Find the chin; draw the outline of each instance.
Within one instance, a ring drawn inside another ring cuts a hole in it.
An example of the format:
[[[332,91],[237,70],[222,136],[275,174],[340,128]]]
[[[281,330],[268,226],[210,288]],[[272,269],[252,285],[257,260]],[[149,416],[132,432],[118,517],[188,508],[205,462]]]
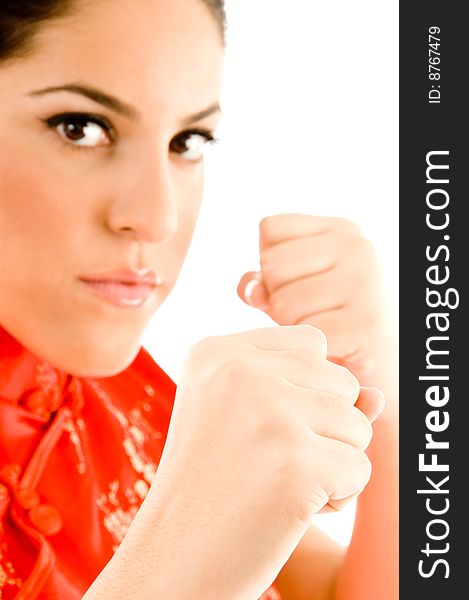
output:
[[[141,348],[140,340],[135,338],[124,343],[116,343],[116,339],[104,345],[102,341],[80,339],[73,346],[69,344],[62,348],[60,344],[47,348],[41,348],[36,354],[55,368],[75,376],[93,378],[102,378],[114,376],[125,370],[133,362]]]
[[[148,321],[136,323],[123,322],[111,324],[104,320],[96,322],[83,320],[74,324],[73,331],[69,331],[65,339],[57,340],[56,350],[65,343],[68,351],[59,354],[64,357],[59,367],[66,372],[80,377],[101,378],[110,377],[120,373],[129,367],[136,357],[141,348],[141,337]]]
[[[140,343],[132,348],[131,353],[127,346],[125,352],[119,352],[114,349],[111,353],[107,348],[104,352],[101,347],[100,352],[92,353],[93,359],[90,361],[88,357],[77,357],[73,360],[67,361],[69,367],[62,369],[69,373],[80,377],[99,378],[111,377],[120,373],[129,367],[136,357],[141,347]]]
[[[28,320],[17,323],[18,327],[8,328],[9,333],[37,357],[60,371],[80,377],[101,378],[110,377],[118,374],[130,366],[141,349],[141,338],[147,322],[131,323],[110,323],[106,320],[67,318],[35,319],[41,323],[41,327],[24,327]]]

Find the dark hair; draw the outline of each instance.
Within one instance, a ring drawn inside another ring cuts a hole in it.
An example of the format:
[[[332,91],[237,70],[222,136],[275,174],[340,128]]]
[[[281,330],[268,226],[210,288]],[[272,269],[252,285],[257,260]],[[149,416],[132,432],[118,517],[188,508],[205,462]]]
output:
[[[72,15],[79,7],[79,2],[75,0],[0,0],[0,62],[25,56],[31,51],[35,37],[42,24]],[[224,0],[202,0],[209,8],[219,24],[224,40],[226,25],[225,4]]]

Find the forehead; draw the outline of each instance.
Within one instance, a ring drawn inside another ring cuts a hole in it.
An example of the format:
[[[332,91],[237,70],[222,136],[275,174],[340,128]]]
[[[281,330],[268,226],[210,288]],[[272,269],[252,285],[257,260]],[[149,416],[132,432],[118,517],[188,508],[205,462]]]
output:
[[[144,110],[156,107],[176,114],[189,112],[218,100],[223,59],[223,46],[219,26],[203,0],[96,0],[78,2],[75,13],[63,19],[49,22],[41,28],[36,39],[33,53],[27,58],[18,62],[16,68],[28,72],[27,88],[52,86],[74,81],[86,81]]]

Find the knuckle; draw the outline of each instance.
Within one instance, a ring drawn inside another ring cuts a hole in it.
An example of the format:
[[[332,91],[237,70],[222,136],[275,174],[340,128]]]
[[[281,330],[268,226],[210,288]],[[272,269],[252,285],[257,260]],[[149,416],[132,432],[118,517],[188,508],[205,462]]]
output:
[[[359,454],[360,469],[361,479],[361,485],[360,492],[366,486],[370,479],[372,474],[372,465],[370,460],[365,452],[361,451]]]
[[[313,390],[312,397],[314,400],[314,404],[320,406],[322,410],[332,422],[339,422],[343,420],[347,417],[349,417],[348,408],[349,404],[345,402],[345,400],[340,397],[328,392]]]
[[[362,474],[363,466],[363,451],[350,444],[342,443],[337,450],[337,461],[342,472],[358,474],[360,479]]]
[[[347,374],[351,391],[351,393],[355,399],[359,399],[358,398],[360,391],[360,383],[356,376],[353,374],[348,370],[347,369]]]
[[[372,439],[373,433],[373,429],[371,424],[368,418],[360,411],[356,409],[357,412],[355,421],[356,423],[355,428],[360,449],[365,450],[369,445]]]
[[[250,431],[258,441],[271,443],[272,442],[277,446],[281,430],[281,425],[279,419],[271,414],[267,415],[257,411],[250,423]]]
[[[282,298],[279,290],[275,290],[270,296],[270,311],[274,320],[278,320],[274,317],[278,314],[282,312],[283,307]]]
[[[320,352],[327,352],[327,338],[325,333],[320,329],[312,325],[306,324],[301,324],[296,326],[301,332],[310,337],[312,346],[314,349]]]
[[[262,235],[266,235],[269,236],[272,229],[276,224],[280,217],[280,215],[267,215],[260,220],[259,225],[259,229]]]
[[[272,259],[272,255],[274,254],[276,249],[274,245],[263,249],[260,253],[259,260],[261,271],[267,275],[267,271],[270,275],[271,272],[275,273],[275,263]]]
[[[280,326],[287,326],[290,324],[289,309],[282,294],[282,290],[278,290],[270,296],[270,304],[269,313],[273,320],[277,322]]]
[[[204,338],[196,343],[190,347],[186,354],[185,358],[185,362],[197,366],[204,363],[207,357],[209,356],[212,344],[211,338]]]
[[[343,366],[334,364],[337,374],[337,378],[340,378],[343,384],[346,397],[349,398],[355,402],[358,398],[360,391],[360,383],[356,377],[350,370]]]
[[[185,360],[186,363],[193,367],[196,372],[203,373],[207,370],[212,368],[216,363],[216,357],[225,355],[226,344],[223,337],[211,336],[202,339],[190,347],[190,348],[186,355]]]
[[[266,227],[268,223],[270,223],[273,217],[273,215],[267,215],[260,220],[259,225],[261,228],[265,228]]]
[[[367,266],[373,263],[377,262],[377,254],[373,243],[360,232],[356,232],[353,238],[349,243],[350,256],[358,259],[360,265]]]
[[[252,368],[249,360],[243,356],[237,355],[225,355],[219,357],[216,362],[215,373],[217,378],[221,380],[232,389],[236,389],[246,378]]]
[[[264,281],[270,282],[273,274],[275,275],[275,269],[271,269],[271,262],[267,254],[269,249],[265,249],[261,254],[259,259],[260,269],[261,274],[262,272],[262,277]]]
[[[258,426],[257,433],[261,434],[266,448],[271,459],[270,462],[275,473],[276,478],[279,482],[292,480],[303,477],[305,473],[305,449],[303,441],[303,435],[298,428],[298,424],[283,415],[278,413],[267,418],[258,419]]]
[[[289,373],[293,372],[298,375],[303,376],[307,374],[311,374],[316,371],[318,359],[314,354],[307,352],[290,350],[285,352],[285,357],[287,361],[285,365],[286,368]]]
[[[247,373],[251,367],[249,357],[244,355],[234,343],[223,336],[210,336],[199,341],[190,348],[186,356],[185,362],[190,365],[195,373],[204,380],[223,381],[228,385],[235,386],[245,378]]]
[[[334,217],[332,221],[336,224],[337,228],[343,229],[349,232],[361,234],[362,231],[359,225],[355,222],[347,218],[343,217]]]
[[[370,460],[364,451],[351,445],[346,445],[343,449],[341,458],[342,464],[342,468],[345,472],[354,474],[353,475],[354,486],[356,487],[356,492],[361,492],[370,479],[372,469]]]
[[[292,487],[295,483],[299,483],[307,477],[306,461],[304,455],[304,449],[300,448],[297,440],[293,443],[288,444],[284,443],[285,436],[284,435],[278,445],[277,455],[277,459],[272,463],[273,467],[273,479],[279,487],[287,486],[287,489]]]
[[[271,300],[274,293],[281,288],[284,284],[282,277],[279,273],[279,269],[275,260],[272,260],[268,257],[261,257],[259,263],[260,261],[260,271],[262,274],[262,279],[263,283],[269,294],[269,300]]]
[[[321,401],[323,406],[323,410],[327,412],[327,417],[330,423],[343,424],[348,441],[361,450],[365,450],[371,441],[373,432],[371,424],[366,416],[358,409],[342,398],[335,396],[322,396]]]

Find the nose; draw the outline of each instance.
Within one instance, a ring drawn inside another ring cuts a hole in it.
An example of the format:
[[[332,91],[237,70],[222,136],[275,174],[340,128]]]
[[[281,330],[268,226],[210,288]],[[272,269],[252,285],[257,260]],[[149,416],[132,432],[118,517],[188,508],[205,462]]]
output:
[[[109,207],[107,218],[107,224],[110,230],[119,235],[142,241],[153,243],[160,242],[173,236],[178,229],[178,215],[174,185],[171,179],[170,166],[167,153],[153,151],[151,154],[147,152],[144,159],[140,160],[134,157],[129,168],[122,170],[121,175],[117,180],[119,186]]]

